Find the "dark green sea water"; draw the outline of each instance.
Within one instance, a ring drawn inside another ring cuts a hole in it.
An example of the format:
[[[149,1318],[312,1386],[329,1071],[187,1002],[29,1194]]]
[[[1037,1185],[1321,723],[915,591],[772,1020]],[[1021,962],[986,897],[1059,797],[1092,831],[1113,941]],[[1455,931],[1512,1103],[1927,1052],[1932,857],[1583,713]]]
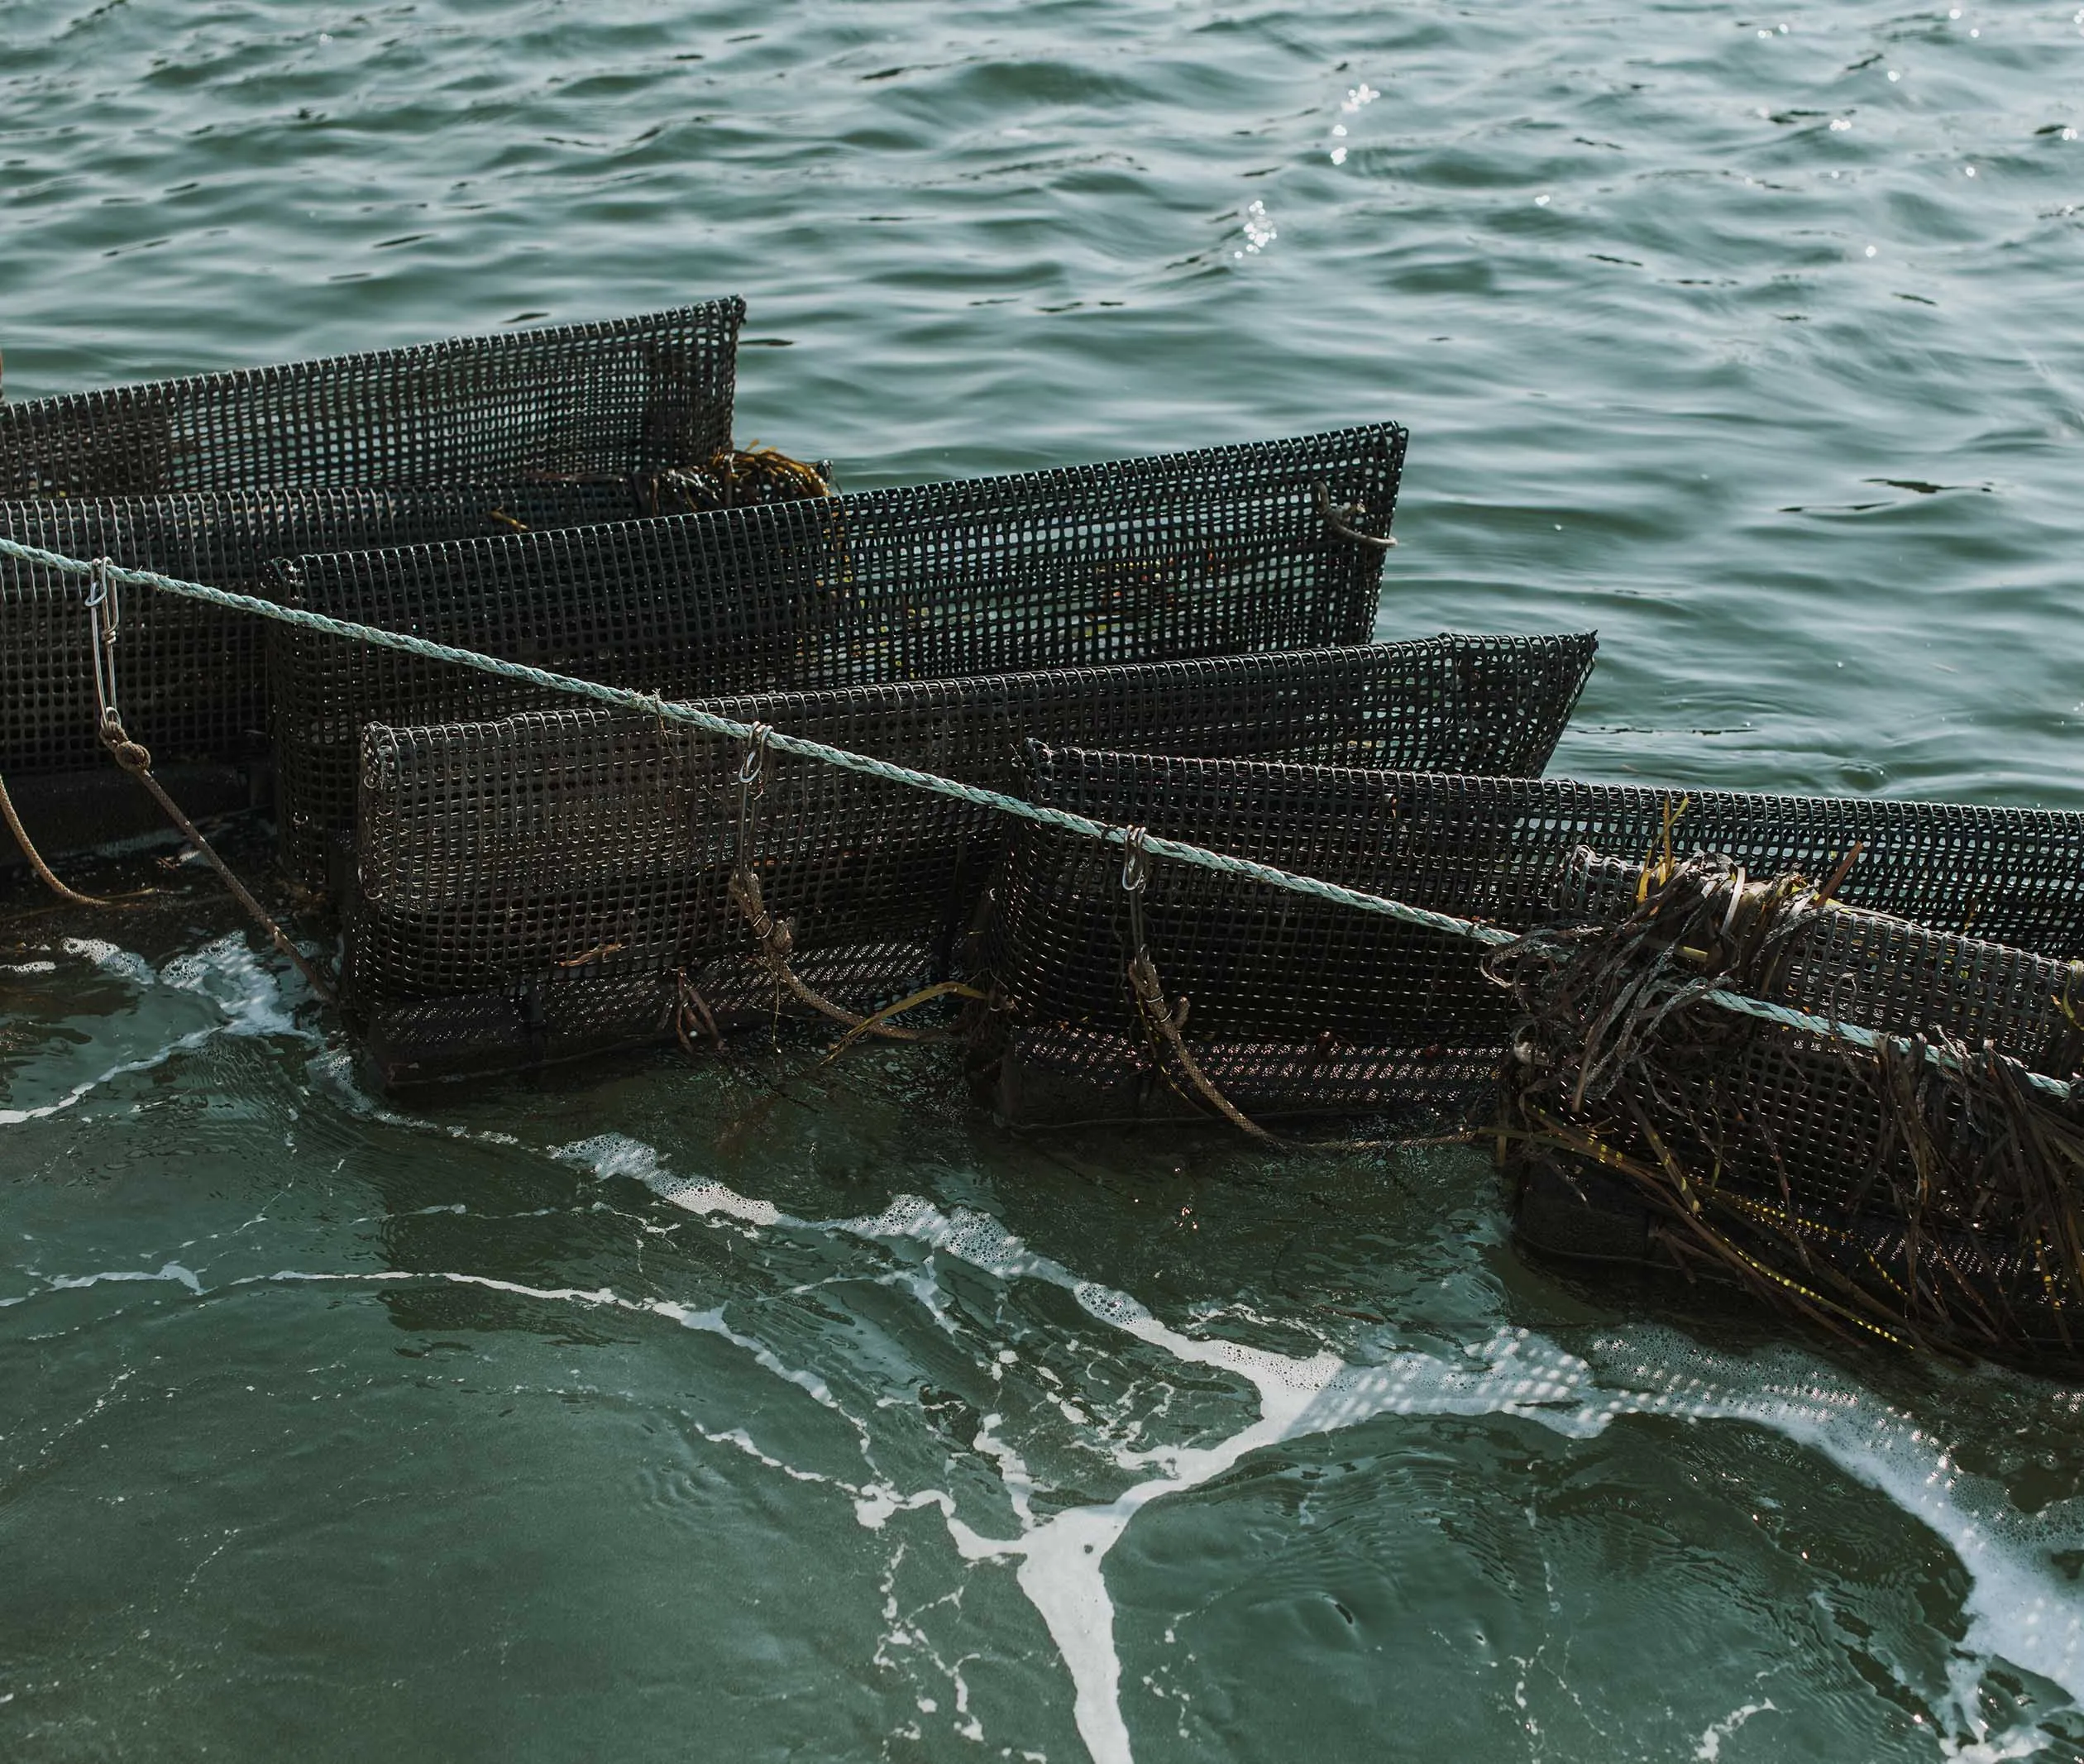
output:
[[[970,1111],[933,1057],[873,1051],[817,1075],[657,1059],[392,1112],[363,1090],[327,1024],[204,890],[135,920],[83,919],[10,895],[0,939],[0,1756],[11,1758],[1852,1761],[2079,1757],[2084,1722],[2084,1411],[2053,1386],[1808,1345],[1747,1312],[1565,1285],[1515,1260],[1488,1166],[1455,1151],[1295,1166],[1208,1135],[1012,1139]],[[739,434],[834,458],[853,489],[1394,418],[1415,435],[1379,632],[1599,628],[1603,658],[1558,767],[1589,776],[2083,807],[2084,12],[2059,5],[1298,7],[1291,3],[697,4],[0,0],[0,339],[12,396],[745,293]]]

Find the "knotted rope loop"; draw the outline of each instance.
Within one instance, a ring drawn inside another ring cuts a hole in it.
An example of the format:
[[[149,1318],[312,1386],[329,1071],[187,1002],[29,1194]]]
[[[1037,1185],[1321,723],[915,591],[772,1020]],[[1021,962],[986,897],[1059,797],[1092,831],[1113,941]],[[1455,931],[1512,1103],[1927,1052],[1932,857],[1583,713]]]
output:
[[[154,761],[148,748],[130,738],[113,708],[106,710],[98,731],[100,738],[120,767],[134,777],[143,778],[150,772]]]
[[[1366,514],[1365,509],[1358,504],[1336,504],[1331,500],[1329,483],[1319,482],[1315,487],[1315,499],[1317,513],[1334,533],[1348,541],[1383,552],[1397,547],[1398,542],[1392,536],[1370,534],[1352,523]]]

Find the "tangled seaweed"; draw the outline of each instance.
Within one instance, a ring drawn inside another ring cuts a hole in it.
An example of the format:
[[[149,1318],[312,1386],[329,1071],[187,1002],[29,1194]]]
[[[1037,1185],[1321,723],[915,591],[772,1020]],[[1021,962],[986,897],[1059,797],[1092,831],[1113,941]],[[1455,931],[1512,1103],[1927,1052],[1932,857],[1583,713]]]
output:
[[[1726,859],[1667,853],[1642,868],[1578,853],[1571,869],[1588,923],[1536,933],[1494,953],[1486,968],[1513,992],[1522,1014],[1502,1077],[1499,1146],[1522,1182],[1545,1176],[1585,1198],[1578,1176],[1595,1169],[1644,1202],[1661,1256],[1688,1272],[1733,1278],[1783,1308],[1829,1329],[1956,1355],[2033,1360],[2073,1353],[2084,1333],[2084,1099],[2046,1095],[2025,1081],[2029,1066],[2067,1077],[2084,1054],[2067,987],[2077,969],[1832,903],[1846,868],[1820,888],[1795,874],[1756,883]],[[1718,987],[1780,1002],[1889,1035],[1879,1048],[1731,1014],[1705,1000]],[[1939,978],[1912,1008],[1889,981],[1907,969]],[[2007,1011],[1988,1008],[1992,965],[2009,980]]]
[[[825,497],[833,494],[831,485],[820,469],[755,442],[748,449],[719,449],[702,467],[672,469],[659,472],[646,482],[652,514],[686,513]]]
[[[749,448],[721,448],[701,465],[671,467],[624,477],[592,473],[538,475],[533,481],[575,485],[627,485],[633,498],[633,513],[643,516],[711,512],[729,508],[830,497],[835,494],[827,468],[811,465],[756,442]],[[527,524],[503,510],[494,509],[492,518],[513,531],[528,531]]]

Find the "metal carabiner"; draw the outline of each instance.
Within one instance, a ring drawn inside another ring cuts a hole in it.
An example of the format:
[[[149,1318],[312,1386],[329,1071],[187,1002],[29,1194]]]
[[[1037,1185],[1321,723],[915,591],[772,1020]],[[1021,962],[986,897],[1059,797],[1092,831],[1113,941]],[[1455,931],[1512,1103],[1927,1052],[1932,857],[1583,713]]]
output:
[[[738,782],[742,790],[763,794],[765,766],[768,738],[772,732],[770,726],[762,723],[754,724],[746,741],[744,753],[738,776]]]
[[[1149,877],[1149,857],[1146,845],[1147,832],[1144,826],[1139,825],[1126,828],[1123,837],[1124,858],[1121,879],[1123,890],[1132,896],[1140,895],[1145,888]]]
[[[92,590],[84,603],[90,626],[90,660],[101,724],[105,726],[121,724],[114,645],[120,633],[122,607],[117,584],[109,572],[113,566],[112,559],[103,557],[93,560]]]

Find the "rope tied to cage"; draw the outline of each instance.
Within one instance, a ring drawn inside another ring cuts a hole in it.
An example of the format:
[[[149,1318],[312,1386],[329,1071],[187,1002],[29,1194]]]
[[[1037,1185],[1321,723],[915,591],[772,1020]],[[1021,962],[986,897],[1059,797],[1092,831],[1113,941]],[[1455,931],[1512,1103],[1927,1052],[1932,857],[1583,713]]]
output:
[[[0,816],[32,871],[49,890],[69,903],[93,907],[130,909],[155,891],[141,890],[131,895],[108,897],[93,896],[73,889],[59,877],[42,856],[22,820],[3,779],[0,777]],[[105,708],[113,699],[113,646],[119,627],[112,618],[104,637],[98,609],[109,600],[112,590],[108,575],[112,562],[105,557],[92,561],[93,588],[87,601],[90,623],[90,648],[93,665],[98,704]],[[107,691],[103,691],[102,672],[105,651],[108,672]]]
[[[181,836],[203,858],[236,900],[302,976],[318,1000],[331,1005],[336,992],[330,981],[258,901],[155,776],[151,749],[129,735],[121,713],[116,655],[124,621],[117,571],[110,560],[103,557],[93,562],[93,586],[84,603],[88,619],[98,737],[117,767],[144,787]]]
[[[1183,1099],[1193,1105],[1197,1098],[1254,1142],[1279,1151],[1335,1154],[1468,1143],[1479,1135],[1464,1131],[1370,1140],[1301,1140],[1275,1134],[1250,1118],[1216,1083],[1184,1039],[1190,1002],[1184,995],[1173,1001],[1166,992],[1150,949],[1143,906],[1150,875],[1148,829],[1139,825],[1122,829],[1124,855],[1121,883],[1128,901],[1130,954],[1126,968],[1132,1003],[1154,1046],[1155,1070]],[[1169,1052],[1193,1093],[1180,1089],[1164,1057]]]
[[[1384,553],[1398,546],[1398,542],[1393,536],[1370,534],[1355,523],[1365,516],[1367,511],[1360,504],[1338,504],[1332,501],[1329,483],[1321,481],[1314,486],[1314,500],[1319,516],[1336,535],[1347,541]]]
[[[751,735],[753,726],[687,704],[496,657],[409,633],[347,620],[149,571],[114,567],[108,573],[113,579],[341,639],[359,642],[618,708],[657,714],[670,721],[739,742]],[[1152,855],[1493,947],[1517,942],[1515,932],[1153,834],[1145,843]],[[1119,845],[1125,831],[1083,815],[773,729],[766,739],[770,748],[909,788],[923,790],[1064,833]],[[1886,1038],[1865,1028],[1718,987],[1703,996],[1718,1008],[1871,1049]],[[93,564],[0,537],[0,555],[79,576],[93,574]],[[2067,1098],[2071,1082],[2030,1071],[2023,1080],[2043,1094]]]
[[[891,1020],[903,1011],[954,988],[944,983],[866,1016],[848,1011],[809,986],[794,970],[794,924],[769,910],[753,860],[758,801],[765,796],[767,751],[775,733],[766,724],[754,724],[748,729],[737,777],[736,853],[727,891],[757,945],[756,959],[775,987],[774,1008],[778,1016],[783,992],[848,1031],[840,1048],[866,1035],[911,1043],[943,1040],[944,1034],[898,1027]]]
[[[1253,1121],[1229,1101],[1210,1079],[1187,1045],[1183,1034],[1191,1002],[1183,995],[1175,1003],[1169,998],[1149,949],[1144,906],[1150,872],[1146,829],[1137,825],[1124,829],[1121,885],[1128,901],[1130,951],[1126,972],[1131,997],[1140,1020],[1159,1053],[1156,1067],[1169,1084],[1173,1083],[1164,1054],[1168,1050],[1197,1097],[1249,1138],[1270,1147],[1280,1147],[1285,1143]]]

